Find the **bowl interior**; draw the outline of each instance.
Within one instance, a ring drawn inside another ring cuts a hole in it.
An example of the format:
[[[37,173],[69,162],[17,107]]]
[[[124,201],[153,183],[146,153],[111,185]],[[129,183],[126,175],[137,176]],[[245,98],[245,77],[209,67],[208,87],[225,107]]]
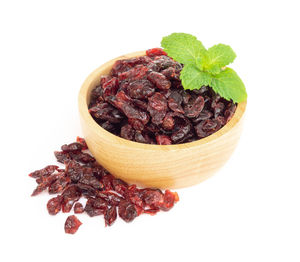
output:
[[[88,111],[88,107],[90,100],[91,92],[94,88],[100,84],[100,80],[101,76],[108,75],[113,65],[117,60],[124,59],[141,56],[146,54],[145,51],[140,51],[118,57],[106,63],[98,68],[87,78],[80,91],[79,98],[79,107],[80,113],[84,115],[86,120],[99,132],[106,136],[112,136],[116,138],[121,143],[127,143],[132,147],[142,148],[153,147],[160,148],[166,151],[169,147],[172,150],[190,147],[207,143],[212,140],[222,135],[230,130],[241,118],[244,113],[246,106],[246,101],[238,104],[235,114],[229,122],[219,130],[211,135],[193,142],[185,143],[181,144],[167,145],[158,145],[144,144],[132,141],[127,140],[117,136],[107,131],[97,124]]]

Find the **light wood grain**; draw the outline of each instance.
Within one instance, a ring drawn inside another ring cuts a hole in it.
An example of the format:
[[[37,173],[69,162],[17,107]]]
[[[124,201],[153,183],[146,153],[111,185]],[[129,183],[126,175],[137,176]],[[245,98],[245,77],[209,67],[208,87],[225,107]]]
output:
[[[113,64],[116,60],[134,57],[144,55],[145,51],[141,51],[122,56],[112,60],[102,65],[89,75],[82,86],[79,95],[79,109],[82,128],[86,141],[91,152],[100,164],[117,177],[121,178],[128,182],[151,187],[168,188],[178,188],[190,186],[201,182],[215,173],[230,157],[238,142],[242,129],[242,121],[246,106],[246,102],[240,103],[232,119],[221,129],[212,135],[200,140],[194,142],[177,145],[151,145],[133,142],[116,136],[106,131],[95,122],[88,111],[88,105],[91,91],[95,86],[99,85],[100,80],[100,76],[108,74]]]

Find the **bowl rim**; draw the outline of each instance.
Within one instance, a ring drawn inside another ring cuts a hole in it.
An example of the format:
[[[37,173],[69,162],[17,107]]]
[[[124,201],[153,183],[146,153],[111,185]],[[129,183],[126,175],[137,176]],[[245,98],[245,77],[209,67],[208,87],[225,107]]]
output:
[[[114,142],[118,141],[120,145],[128,146],[132,148],[147,150],[158,150],[158,149],[167,151],[170,150],[176,150],[186,148],[190,148],[200,146],[208,143],[223,136],[231,130],[235,126],[240,122],[246,110],[247,100],[240,103],[238,103],[236,110],[231,120],[220,129],[216,132],[204,138],[191,142],[179,144],[165,145],[150,144],[146,144],[128,140],[113,134],[103,128],[93,119],[88,110],[88,104],[87,102],[89,98],[88,95],[89,88],[93,81],[99,76],[99,72],[112,66],[115,61],[122,59],[126,59],[146,55],[145,51],[139,51],[137,52],[129,53],[125,55],[117,57],[103,64],[96,69],[86,78],[81,87],[79,93],[78,98],[78,102],[79,112],[83,120],[101,136],[105,136]]]

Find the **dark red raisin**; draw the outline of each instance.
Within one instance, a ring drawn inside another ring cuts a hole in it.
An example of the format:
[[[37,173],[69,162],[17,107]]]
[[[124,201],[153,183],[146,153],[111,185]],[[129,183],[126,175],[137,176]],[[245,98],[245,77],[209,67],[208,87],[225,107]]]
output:
[[[83,205],[81,203],[77,202],[74,206],[74,213],[79,214],[79,213],[83,213],[84,211]]]
[[[65,233],[72,234],[76,233],[78,229],[82,224],[78,218],[74,215],[72,215],[68,217],[65,223],[64,230],[65,228]]]

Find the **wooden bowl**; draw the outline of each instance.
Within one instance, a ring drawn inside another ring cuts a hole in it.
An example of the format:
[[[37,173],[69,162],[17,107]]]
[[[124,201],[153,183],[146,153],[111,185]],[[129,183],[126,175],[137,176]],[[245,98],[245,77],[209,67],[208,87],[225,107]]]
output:
[[[110,133],[98,125],[91,116],[88,111],[88,106],[90,98],[91,90],[100,83],[100,77],[109,73],[113,65],[116,60],[130,58],[145,55],[145,51],[141,51],[118,57],[102,65],[89,75],[82,86],[79,95],[79,109],[81,122],[83,133],[90,151],[99,163],[114,175],[128,182],[150,187],[167,188],[180,188],[190,186],[201,182],[215,173],[229,158],[237,144],[242,130],[242,120],[246,106],[246,102],[238,104],[236,111],[233,117],[225,126],[215,133],[207,137],[197,141],[178,145],[151,145],[134,142],[121,138]]]

